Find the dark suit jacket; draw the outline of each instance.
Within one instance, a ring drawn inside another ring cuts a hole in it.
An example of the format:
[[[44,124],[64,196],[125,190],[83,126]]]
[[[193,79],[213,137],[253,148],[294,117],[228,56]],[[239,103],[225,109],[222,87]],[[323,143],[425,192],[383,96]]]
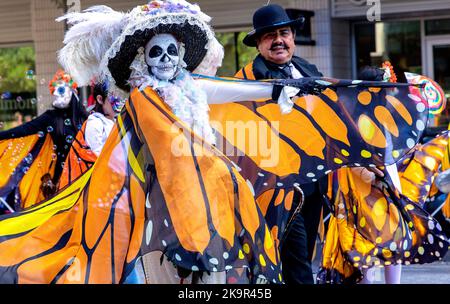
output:
[[[236,73],[235,77],[245,79],[255,80],[264,79],[281,79],[285,78],[284,74],[280,70],[275,64],[271,63],[266,60],[260,55],[258,55],[253,62],[250,63]],[[310,63],[306,60],[297,56],[293,56],[292,61],[293,65],[297,68],[304,77],[322,77],[324,74],[320,73],[315,65]]]

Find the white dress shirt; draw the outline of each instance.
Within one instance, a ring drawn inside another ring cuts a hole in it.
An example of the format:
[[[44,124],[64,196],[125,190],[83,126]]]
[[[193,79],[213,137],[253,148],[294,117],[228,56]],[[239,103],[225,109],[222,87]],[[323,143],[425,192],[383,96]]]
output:
[[[304,77],[299,70],[295,68],[295,66],[291,63],[290,62],[290,67],[293,79],[297,79],[302,78]]]
[[[88,118],[85,132],[86,142],[94,153],[95,153],[98,157],[111,131],[114,124],[114,121],[107,118],[101,113],[96,112],[88,116]]]

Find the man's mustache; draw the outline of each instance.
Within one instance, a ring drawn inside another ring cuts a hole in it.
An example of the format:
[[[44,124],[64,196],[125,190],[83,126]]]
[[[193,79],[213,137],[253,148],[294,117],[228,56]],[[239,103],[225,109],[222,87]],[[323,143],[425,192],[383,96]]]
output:
[[[275,49],[276,48],[281,47],[286,50],[290,50],[288,49],[290,48],[283,43],[279,43],[277,44],[273,44],[269,50],[274,51]]]

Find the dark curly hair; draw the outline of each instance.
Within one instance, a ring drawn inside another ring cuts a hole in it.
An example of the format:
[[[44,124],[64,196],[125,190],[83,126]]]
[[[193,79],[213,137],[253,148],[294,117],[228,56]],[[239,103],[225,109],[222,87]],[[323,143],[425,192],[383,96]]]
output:
[[[381,69],[376,67],[370,66],[365,66],[360,69],[360,70],[358,74],[358,78],[359,80],[372,81],[381,81],[383,80],[384,70]]]

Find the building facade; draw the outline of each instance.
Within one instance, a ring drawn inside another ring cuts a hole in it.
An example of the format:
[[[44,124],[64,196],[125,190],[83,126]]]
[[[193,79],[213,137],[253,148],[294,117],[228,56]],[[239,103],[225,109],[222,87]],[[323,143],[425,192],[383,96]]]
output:
[[[296,51],[298,55],[314,63],[325,75],[340,78],[355,78],[359,68],[365,65],[377,65],[386,60],[390,60],[397,71],[413,71],[435,78],[450,94],[450,0],[273,0],[270,2],[279,4],[287,8],[306,10],[314,12],[311,22],[311,38],[315,41],[315,45],[299,45]],[[30,45],[34,46],[36,57],[36,80],[38,84],[37,93],[40,113],[50,106],[47,84],[58,67],[57,60],[57,51],[61,48],[66,25],[53,21],[68,9],[84,9],[95,4],[105,4],[117,10],[126,11],[146,1],[139,0],[2,0],[0,6],[0,47],[10,47]],[[254,54],[254,50],[245,49],[239,41],[251,28],[253,12],[259,7],[266,4],[268,0],[196,0],[202,9],[213,18],[212,23],[219,37],[226,43],[227,55],[222,72],[228,76]]]

